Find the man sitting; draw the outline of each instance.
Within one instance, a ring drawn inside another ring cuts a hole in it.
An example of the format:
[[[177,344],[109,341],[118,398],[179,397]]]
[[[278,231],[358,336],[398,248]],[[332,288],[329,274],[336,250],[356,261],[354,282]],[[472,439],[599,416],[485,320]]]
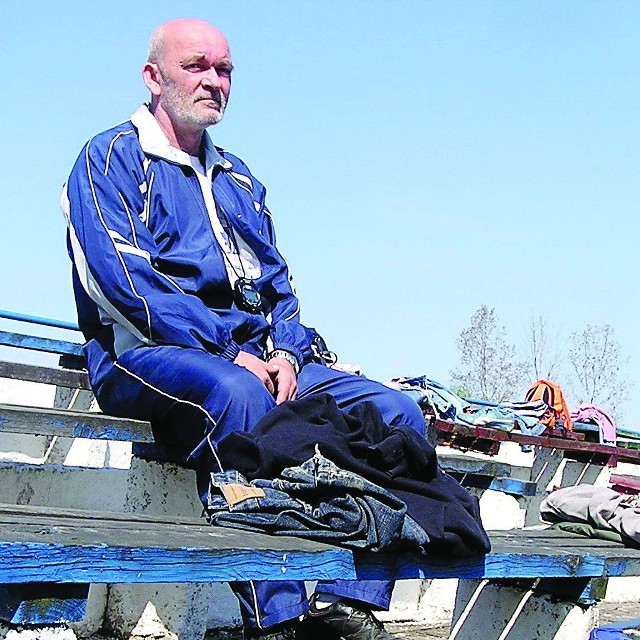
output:
[[[264,414],[281,402],[319,393],[330,393],[344,411],[364,400],[374,400],[387,424],[407,424],[424,433],[424,420],[418,407],[411,399],[378,383],[314,363],[313,332],[300,323],[299,307],[286,263],[276,247],[272,218],[265,203],[265,190],[239,158],[213,145],[205,128],[221,120],[229,97],[233,67],[228,43],[221,32],[206,22],[182,19],[163,24],[154,31],[142,73],[151,101],[137,110],[129,120],[92,138],[80,153],[63,192],[63,208],[68,224],[68,246],[73,265],[73,284],[91,383],[101,408],[114,415],[151,420],[157,444],[196,471],[200,498],[206,501],[210,472],[220,470],[216,444],[231,431],[250,431]],[[307,615],[348,640],[385,639],[390,637],[369,611],[388,608],[393,583],[377,581],[338,581],[319,583],[309,604],[302,582],[234,583],[247,635],[260,638],[293,638],[299,617]]]

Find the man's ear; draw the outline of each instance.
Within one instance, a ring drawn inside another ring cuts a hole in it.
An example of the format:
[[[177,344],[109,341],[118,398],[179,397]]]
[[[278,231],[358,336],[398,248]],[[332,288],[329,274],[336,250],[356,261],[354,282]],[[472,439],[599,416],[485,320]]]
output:
[[[161,74],[157,64],[149,62],[146,62],[143,67],[142,73],[145,84],[153,96],[159,96],[161,92]]]

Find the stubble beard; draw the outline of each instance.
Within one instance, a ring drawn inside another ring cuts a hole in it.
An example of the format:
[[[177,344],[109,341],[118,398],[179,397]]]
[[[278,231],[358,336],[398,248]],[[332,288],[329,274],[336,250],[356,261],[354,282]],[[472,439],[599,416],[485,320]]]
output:
[[[222,92],[218,91],[214,94],[206,93],[200,94],[195,96],[184,90],[172,86],[163,96],[163,108],[169,113],[178,121],[191,125],[199,127],[205,127],[217,124],[222,118],[224,114],[227,100]],[[205,100],[217,100],[219,107],[215,109],[208,107],[200,109],[198,103]]]

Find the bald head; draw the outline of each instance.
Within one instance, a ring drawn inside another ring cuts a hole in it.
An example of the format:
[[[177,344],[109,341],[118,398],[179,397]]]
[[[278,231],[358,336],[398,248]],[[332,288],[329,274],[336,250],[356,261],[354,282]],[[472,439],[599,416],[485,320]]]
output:
[[[159,25],[153,32],[150,38],[147,58],[147,62],[154,63],[162,67],[166,56],[166,49],[177,43],[187,42],[196,38],[212,38],[219,41],[224,41],[228,50],[228,43],[223,33],[213,25],[202,20],[185,18],[172,20]]]

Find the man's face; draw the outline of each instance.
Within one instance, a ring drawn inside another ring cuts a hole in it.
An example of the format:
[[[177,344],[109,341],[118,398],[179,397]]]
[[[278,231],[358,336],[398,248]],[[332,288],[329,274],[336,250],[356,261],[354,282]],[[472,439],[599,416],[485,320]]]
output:
[[[162,58],[158,65],[159,71],[160,94],[158,99],[159,105],[169,116],[175,125],[199,128],[218,123],[222,118],[230,90],[232,65],[228,44],[223,35],[215,29],[202,25],[195,28],[178,30],[167,34]]]

